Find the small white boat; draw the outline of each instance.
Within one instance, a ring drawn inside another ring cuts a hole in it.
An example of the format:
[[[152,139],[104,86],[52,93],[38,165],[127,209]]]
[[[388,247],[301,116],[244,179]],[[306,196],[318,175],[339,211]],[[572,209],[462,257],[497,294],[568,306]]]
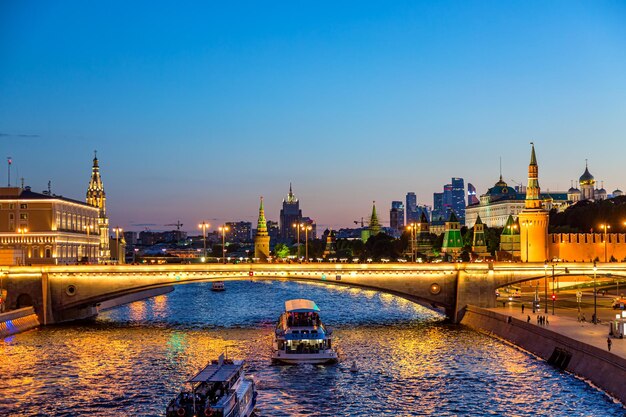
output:
[[[211,290],[214,291],[218,292],[225,291],[225,286],[223,281],[214,281],[212,284]]]
[[[319,308],[313,301],[302,299],[285,301],[285,311],[279,318],[275,331],[272,360],[276,362],[290,364],[304,363],[313,364],[323,364],[337,362],[337,354],[332,348],[332,330],[323,325],[319,316]]]

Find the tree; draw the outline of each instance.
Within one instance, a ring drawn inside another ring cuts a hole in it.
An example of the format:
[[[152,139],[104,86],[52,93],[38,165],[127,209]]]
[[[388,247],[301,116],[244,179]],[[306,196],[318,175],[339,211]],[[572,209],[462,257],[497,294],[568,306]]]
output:
[[[282,259],[286,258],[290,253],[290,251],[289,247],[282,243],[278,243],[275,247],[274,250],[274,254],[277,258]]]

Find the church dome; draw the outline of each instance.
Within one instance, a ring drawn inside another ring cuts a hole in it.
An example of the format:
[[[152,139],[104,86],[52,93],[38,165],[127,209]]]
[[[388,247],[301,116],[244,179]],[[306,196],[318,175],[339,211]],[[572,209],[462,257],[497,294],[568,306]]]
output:
[[[596,181],[594,181],[594,177],[589,171],[587,166],[586,165],[585,171],[579,180],[580,183],[585,185],[588,184],[592,184]]]
[[[568,194],[580,194],[581,192],[580,190],[574,187],[572,187],[568,190]]]
[[[623,191],[619,189],[615,189],[617,190],[614,190],[612,194],[613,194],[614,197],[621,196],[623,195]]]

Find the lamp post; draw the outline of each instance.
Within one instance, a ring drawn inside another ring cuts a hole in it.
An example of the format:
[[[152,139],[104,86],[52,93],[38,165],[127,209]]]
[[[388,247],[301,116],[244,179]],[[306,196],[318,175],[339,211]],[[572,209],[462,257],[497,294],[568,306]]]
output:
[[[117,255],[117,261],[119,265],[120,263],[120,244],[119,235],[122,231],[123,233],[123,229],[119,227],[115,227],[113,230],[116,234],[116,245],[117,251],[116,249]]]
[[[222,256],[223,262],[225,265],[226,261],[226,257],[225,238],[225,234],[228,230],[229,232],[229,227],[225,225],[223,225],[218,228],[222,235]]]
[[[203,256],[206,262],[207,251],[206,248],[206,231],[210,224],[204,221],[197,226],[202,229],[203,235]]]
[[[297,259],[300,260],[300,228],[304,225],[296,223],[295,223],[291,226],[295,228],[296,228],[297,234]]]
[[[24,227],[21,227],[17,229],[18,234],[19,233],[21,233],[22,237],[21,239],[22,243],[22,265],[25,265],[25,252],[27,248],[25,240],[25,233],[29,232],[28,231],[28,229]]]
[[[552,314],[554,317],[554,303],[556,300],[556,295],[554,292],[554,264],[552,264]]]
[[[546,300],[546,306],[544,310],[544,313],[548,314],[548,261],[546,260],[543,264],[543,279],[544,283],[543,288],[543,295]]]
[[[605,259],[605,263],[608,262],[607,253],[607,233],[611,226],[607,224],[604,224],[600,225],[600,227],[604,232],[604,245]]]
[[[410,233],[411,245],[411,261],[415,263],[415,244],[414,246],[415,240],[415,235],[416,231],[415,228],[416,224],[412,223],[407,226],[407,231],[408,229]]]
[[[308,231],[312,230],[312,226],[307,224],[301,224],[300,227],[304,229],[305,233],[305,262],[308,262]]]
[[[84,224],[83,229],[86,230],[87,238],[87,262],[90,263],[91,261],[91,255],[90,236],[90,231],[92,227],[92,225],[85,225]]]
[[[597,324],[597,297],[596,284],[596,280],[597,266],[595,261],[594,260],[593,271],[594,275],[593,282],[594,302],[594,309],[593,320],[592,320],[594,324]]]

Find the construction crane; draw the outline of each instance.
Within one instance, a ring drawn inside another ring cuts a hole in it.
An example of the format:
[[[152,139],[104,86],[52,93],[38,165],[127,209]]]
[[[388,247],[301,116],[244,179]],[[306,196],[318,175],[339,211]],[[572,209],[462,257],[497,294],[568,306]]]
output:
[[[177,222],[173,224],[166,224],[163,226],[176,226],[177,230],[180,231],[180,228],[184,225],[179,221],[181,220],[177,220]]]
[[[353,221],[355,225],[358,225],[360,222],[361,227],[364,227],[364,219],[362,216],[360,221],[357,220]]]

